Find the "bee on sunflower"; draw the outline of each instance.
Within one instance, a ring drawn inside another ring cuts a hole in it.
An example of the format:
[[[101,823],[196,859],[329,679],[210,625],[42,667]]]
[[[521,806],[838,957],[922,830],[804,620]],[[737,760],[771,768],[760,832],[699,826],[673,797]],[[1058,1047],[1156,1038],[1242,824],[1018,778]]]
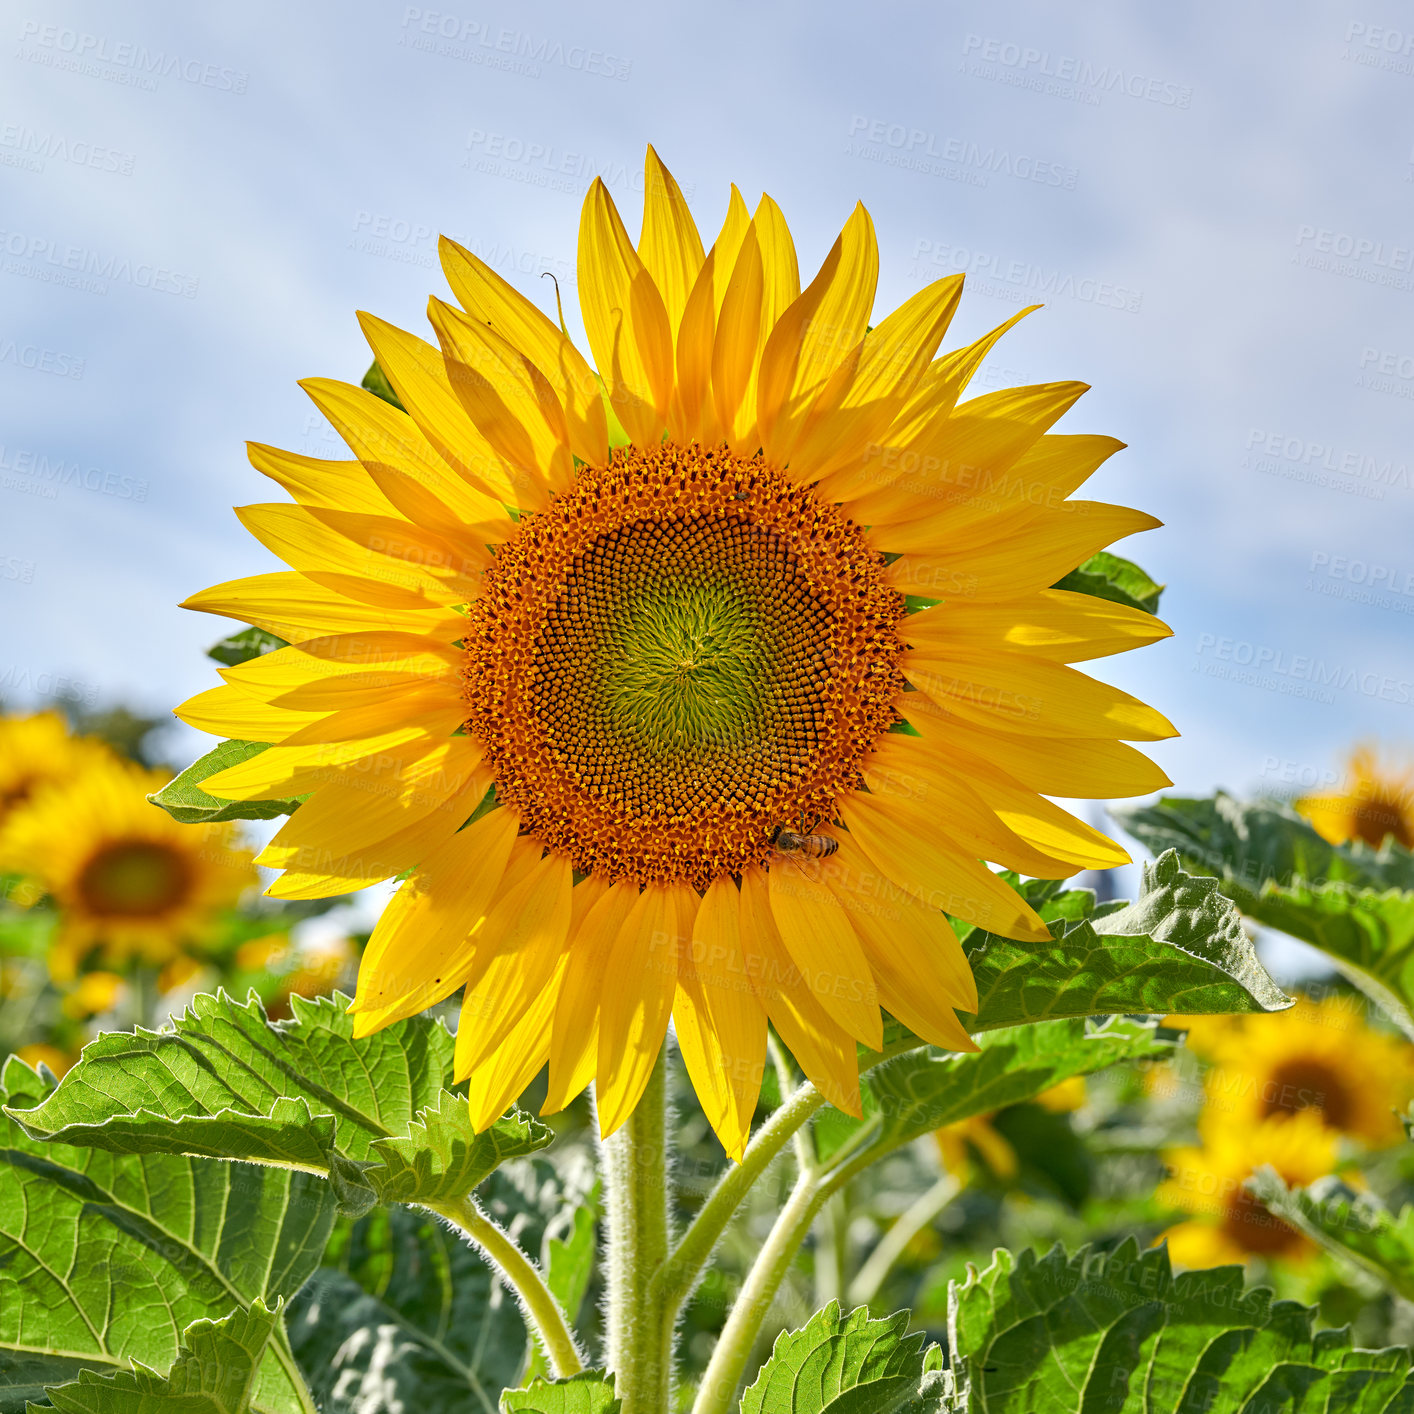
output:
[[[294,499],[240,510],[244,525],[291,569],[215,586],[185,602],[277,633],[290,646],[221,672],[225,682],[177,709],[193,727],[270,746],[203,783],[223,799],[310,795],[259,859],[286,872],[268,891],[279,898],[325,897],[406,874],[364,952],[353,1011],[364,1035],[464,990],[455,1061],[479,1128],[493,1121],[548,1062],[550,1113],[594,1080],[602,1132],[622,1126],[645,1091],[669,1023],[705,1111],[730,1155],[742,1154],[763,1075],[768,1022],[831,1102],[858,1113],[857,1045],[882,1046],[882,1008],[937,1046],[974,1047],[955,1012],[977,1008],[976,985],[945,912],[1015,938],[1048,939],[1046,925],[986,862],[1049,878],[1126,862],[1123,849],[1046,798],[1142,795],[1167,779],[1129,743],[1173,735],[1163,715],[1069,666],[1168,636],[1149,614],[1051,586],[1116,539],[1159,523],[1143,512],[1069,497],[1121,442],[1050,431],[1086,386],[1053,382],[961,400],[970,379],[1012,320],[967,347],[937,354],[962,292],[960,275],[934,282],[874,323],[878,254],[871,218],[859,205],[803,290],[789,227],[769,196],[750,214],[735,187],[718,237],[707,248],[677,185],[650,147],[642,234],[632,242],[602,181],[589,189],[579,233],[578,288],[592,365],[564,329],[469,251],[444,238],[441,262],[458,304],[430,301],[434,345],[369,314],[360,323],[398,405],[345,383],[315,378],[302,384],[351,449],[353,460],[323,461],[255,444],[251,461]]]
[[[1388,837],[1406,849],[1414,849],[1414,766],[1401,769],[1379,759],[1374,749],[1366,744],[1353,750],[1347,763],[1347,785],[1339,791],[1304,797],[1295,802],[1294,809],[1311,821],[1313,828],[1328,842],[1339,845],[1358,839],[1378,849]]]
[[[50,973],[56,982],[73,983],[84,960],[96,947],[111,966],[133,959],[159,964],[175,956],[217,909],[233,904],[257,879],[250,852],[241,846],[234,825],[181,826],[145,799],[169,779],[164,772],[147,770],[106,753],[67,781],[38,786],[21,807],[11,811],[0,826],[0,869],[23,876],[18,901],[31,903],[48,894],[60,912],[59,930],[49,952]]]

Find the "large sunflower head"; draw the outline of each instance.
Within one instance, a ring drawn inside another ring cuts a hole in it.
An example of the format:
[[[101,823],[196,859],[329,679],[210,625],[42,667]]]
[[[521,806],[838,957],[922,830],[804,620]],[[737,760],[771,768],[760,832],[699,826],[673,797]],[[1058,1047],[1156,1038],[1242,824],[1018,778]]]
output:
[[[368,315],[361,324],[399,405],[323,378],[304,383],[355,457],[328,463],[256,445],[251,460],[295,500],[246,508],[240,518],[291,570],[223,584],[187,603],[264,627],[290,641],[179,709],[193,726],[273,746],[206,783],[229,798],[313,792],[261,858],[287,871],[270,892],[287,898],[334,894],[411,870],[364,953],[355,1011],[367,1032],[465,988],[457,1056],[478,1125],[496,1116],[548,1060],[552,1110],[594,1078],[605,1133],[634,1108],[670,1021],[704,1106],[731,1153],[744,1145],[762,1073],[768,1020],[831,1101],[858,1109],[856,1041],[880,1045],[881,1006],[933,1043],[971,1046],[953,1010],[977,1005],[970,973],[943,911],[1015,937],[1047,937],[1043,923],[983,861],[1051,878],[1124,861],[1124,851],[1044,798],[1144,794],[1166,778],[1125,741],[1171,735],[1162,715],[1068,666],[1167,635],[1150,615],[1050,587],[1079,562],[1120,536],[1157,524],[1143,512],[1067,498],[1121,443],[1048,431],[1085,387],[1061,382],[960,399],[1001,330],[939,357],[963,282],[943,278],[876,320],[877,251],[871,219],[857,206],[815,277],[802,289],[791,232],[769,196],[750,214],[734,187],[722,229],[708,250],[676,184],[650,148],[642,235],[632,242],[602,182],[590,187],[580,228],[578,285],[589,358],[553,319],[466,249],[444,239],[442,263],[457,304],[431,300],[432,344]]]
[[[111,758],[91,765],[68,782],[42,786],[0,826],[0,869],[24,875],[31,896],[51,895],[61,914],[60,931],[50,953],[50,970],[58,981],[72,981],[85,954],[101,944],[104,958],[115,964],[134,958],[156,963],[169,959],[196,934],[214,909],[233,903],[256,879],[250,852],[239,846],[233,825],[181,826],[147,802],[146,795],[161,788],[168,776]]]
[[[1187,1028],[1189,1047],[1211,1065],[1205,1081],[1205,1111],[1239,1127],[1310,1110],[1330,1129],[1378,1146],[1395,1143],[1404,1136],[1398,1115],[1414,1096],[1414,1049],[1406,1040],[1373,1029],[1366,1023],[1363,1006],[1353,997],[1338,995],[1316,1001],[1304,997],[1280,1016],[1210,1016],[1169,1018],[1172,1024]]]
[[[1171,1258],[1182,1267],[1205,1268],[1229,1262],[1245,1262],[1254,1257],[1289,1260],[1307,1258],[1315,1249],[1303,1234],[1273,1214],[1243,1186],[1256,1170],[1269,1164],[1289,1187],[1305,1186],[1333,1171],[1336,1155],[1335,1137],[1314,1112],[1305,1111],[1293,1116],[1267,1119],[1254,1123],[1210,1122],[1204,1126],[1202,1146],[1176,1149],[1164,1155],[1171,1174],[1156,1194],[1161,1202],[1195,1215],[1165,1232]]]
[[[73,735],[61,715],[53,710],[31,714],[0,717],[0,819],[27,800],[35,790],[49,783],[70,779],[88,764],[113,759],[111,750],[98,740]]]
[[[1360,746],[1350,754],[1345,788],[1328,794],[1303,797],[1295,802],[1294,809],[1309,819],[1314,829],[1328,842],[1339,845],[1357,839],[1377,849],[1388,837],[1407,849],[1414,849],[1414,767],[1400,768],[1380,762],[1372,746]]]

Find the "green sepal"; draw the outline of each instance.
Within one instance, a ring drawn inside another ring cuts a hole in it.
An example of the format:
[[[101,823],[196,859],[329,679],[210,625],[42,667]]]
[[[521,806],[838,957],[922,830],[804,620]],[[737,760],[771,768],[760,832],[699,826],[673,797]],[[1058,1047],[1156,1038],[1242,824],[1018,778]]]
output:
[[[255,627],[249,627],[223,639],[207,651],[207,656],[227,667],[233,667],[288,645],[287,641],[266,630]]]
[[[1100,551],[1052,586],[1057,589],[1099,597],[1156,615],[1164,586],[1158,584],[1133,562],[1106,551]]]

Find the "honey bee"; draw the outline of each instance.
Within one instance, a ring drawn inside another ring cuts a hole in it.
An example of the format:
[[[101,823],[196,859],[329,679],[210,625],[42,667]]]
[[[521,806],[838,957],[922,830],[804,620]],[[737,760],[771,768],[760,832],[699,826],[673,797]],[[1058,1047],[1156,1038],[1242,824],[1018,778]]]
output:
[[[770,840],[771,846],[779,852],[817,860],[829,857],[839,849],[839,841],[833,837],[807,831],[802,820],[800,830],[792,830],[779,825],[773,830]],[[816,828],[819,823],[818,816],[811,829]]]

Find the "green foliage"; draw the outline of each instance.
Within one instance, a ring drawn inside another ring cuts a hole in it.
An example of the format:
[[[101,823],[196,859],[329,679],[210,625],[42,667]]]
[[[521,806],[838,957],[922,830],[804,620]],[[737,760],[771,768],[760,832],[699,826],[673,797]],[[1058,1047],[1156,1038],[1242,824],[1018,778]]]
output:
[[[279,1304],[272,1310],[258,1300],[248,1309],[240,1308],[219,1321],[202,1320],[191,1324],[182,1335],[182,1348],[166,1377],[142,1368],[105,1375],[84,1372],[76,1382],[49,1389],[51,1405],[62,1414],[184,1414],[264,1414],[279,1407],[254,1400],[254,1386],[261,1362],[278,1324]]]
[[[265,820],[292,813],[306,797],[252,801],[235,801],[213,796],[201,788],[201,782],[220,771],[239,764],[268,749],[268,743],[226,740],[197,760],[159,790],[147,797],[151,803],[164,809],[180,823],[207,824],[233,820]]]
[[[480,1256],[459,1235],[424,1211],[380,1208],[356,1222],[341,1219],[325,1263],[290,1306],[290,1344],[323,1414],[391,1414],[400,1410],[493,1410],[500,1389],[518,1383],[527,1338],[519,1310]]]
[[[293,1295],[317,1266],[333,1221],[334,1205],[327,1184],[305,1173],[213,1163],[176,1154],[127,1155],[34,1140],[11,1118],[0,1118],[0,1411],[11,1414],[51,1384],[75,1378],[83,1368],[111,1372],[135,1360],[160,1371],[171,1367],[192,1322],[224,1318],[234,1307]],[[280,1335],[261,1358],[255,1389],[261,1409],[299,1409],[292,1357]],[[46,1099],[46,1087],[37,1074],[12,1056],[0,1074],[0,1098],[8,1109],[29,1110]]]
[[[406,411],[387,377],[375,358],[361,381],[361,386],[400,410]]]
[[[1389,840],[1377,851],[1360,842],[1336,847],[1323,839],[1307,821],[1285,806],[1269,802],[1241,802],[1221,792],[1211,799],[1164,797],[1151,806],[1113,812],[1124,828],[1152,850],[1175,849],[1189,866],[1213,873],[1240,909],[1255,920],[1294,936],[1325,952],[1340,971],[1382,1007],[1414,1037],[1414,854]]]
[[[909,1314],[902,1311],[885,1319],[871,1320],[864,1306],[842,1318],[838,1302],[831,1302],[801,1329],[778,1336],[771,1356],[740,1404],[742,1414],[888,1414],[941,1414],[950,1383],[942,1368],[942,1352],[936,1344],[925,1348],[923,1334],[908,1335]]]
[[[871,1070],[863,1083],[866,1123],[874,1124],[876,1132],[867,1152],[879,1156],[940,1127],[1028,1100],[1072,1076],[1088,1074],[1122,1061],[1143,1061],[1164,1058],[1173,1044],[1154,1022],[1115,1017],[1097,1025],[1082,1018],[1061,1019],[985,1034],[978,1053],[945,1053],[930,1049],[908,1052]]]
[[[1396,1216],[1371,1193],[1354,1191],[1333,1175],[1305,1188],[1289,1189],[1273,1169],[1264,1166],[1246,1184],[1270,1211],[1304,1232],[1332,1252],[1371,1272],[1406,1300],[1414,1300],[1414,1207],[1406,1205]]]
[[[232,667],[288,645],[286,641],[269,631],[251,626],[223,639],[207,651],[208,657],[228,667]]]
[[[1313,1311],[1259,1289],[1244,1291],[1240,1266],[1173,1274],[1164,1248],[1142,1251],[1131,1238],[1110,1254],[1084,1248],[1071,1258],[1058,1246],[1047,1254],[996,1252],[989,1267],[950,1289],[948,1333],[953,1373],[970,1414],[1019,1414],[1100,1409],[1116,1413],[1291,1414],[1352,1409],[1371,1414],[1414,1408],[1414,1380],[1408,1350],[1369,1351],[1352,1349],[1347,1331],[1313,1331]]]
[[[1153,614],[1158,612],[1159,601],[1164,587],[1156,583],[1134,563],[1119,556],[1103,551],[1093,556],[1058,582],[1054,588],[1100,597]]]
[[[108,1033],[91,1044],[54,1093],[35,1109],[11,1112],[33,1136],[129,1153],[186,1153],[311,1169],[331,1175],[345,1210],[366,1210],[374,1201],[429,1202],[465,1195],[507,1157],[531,1152],[550,1142],[550,1130],[516,1110],[479,1136],[472,1131],[465,1101],[444,1089],[450,1078],[454,1040],[439,1020],[418,1016],[356,1041],[345,999],[291,999],[293,1019],[271,1024],[254,992],[243,1005],[224,994],[198,996],[169,1032]]]
[[[542,1248],[542,1266],[547,1287],[565,1312],[572,1326],[576,1323],[593,1274],[596,1255],[598,1182],[583,1202],[574,1202],[560,1211],[546,1228]],[[533,1349],[528,1374],[547,1377],[550,1373],[544,1351],[538,1345]]]
[[[1134,1013],[1210,1013],[1276,1011],[1291,1004],[1263,969],[1241,925],[1240,915],[1211,878],[1189,876],[1172,850],[1144,867],[1137,901],[1097,911],[1092,894],[1046,882],[1027,884],[1022,891],[1053,928],[1050,947],[1008,939],[976,929],[962,937],[979,988],[979,1013],[973,1029],[992,1029],[1055,1017]]]
[[[535,1379],[525,1390],[506,1390],[502,1395],[500,1407],[502,1414],[619,1414],[621,1405],[614,1393],[614,1377],[601,1371],[590,1370],[564,1380]]]

